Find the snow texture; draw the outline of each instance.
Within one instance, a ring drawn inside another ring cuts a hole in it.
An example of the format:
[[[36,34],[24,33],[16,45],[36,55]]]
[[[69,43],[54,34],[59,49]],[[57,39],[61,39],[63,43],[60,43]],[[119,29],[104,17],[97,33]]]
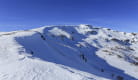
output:
[[[22,31],[5,32],[1,32],[0,35],[0,80],[138,80],[138,34],[136,33],[130,33],[120,32],[112,30],[105,28],[97,28],[93,26],[89,25],[81,25],[77,26],[47,26],[35,29]]]

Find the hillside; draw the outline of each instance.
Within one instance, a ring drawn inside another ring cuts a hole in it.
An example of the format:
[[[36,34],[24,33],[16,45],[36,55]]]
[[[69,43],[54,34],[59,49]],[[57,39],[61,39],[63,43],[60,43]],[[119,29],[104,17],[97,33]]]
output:
[[[47,26],[35,29],[29,30],[18,31],[8,32],[1,32],[0,35],[0,80],[138,80],[138,34],[136,33],[130,33],[120,32],[112,30],[105,28],[97,28],[90,25],[81,25],[77,26]]]

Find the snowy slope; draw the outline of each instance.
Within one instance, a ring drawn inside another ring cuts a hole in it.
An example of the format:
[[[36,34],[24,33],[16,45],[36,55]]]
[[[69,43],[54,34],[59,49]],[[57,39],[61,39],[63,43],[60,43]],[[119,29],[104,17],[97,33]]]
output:
[[[47,26],[35,29],[22,31],[5,32],[1,32],[0,35],[0,80],[138,80],[138,34],[136,33],[128,33],[115,31],[105,28],[98,28],[88,25],[81,25],[77,26]]]

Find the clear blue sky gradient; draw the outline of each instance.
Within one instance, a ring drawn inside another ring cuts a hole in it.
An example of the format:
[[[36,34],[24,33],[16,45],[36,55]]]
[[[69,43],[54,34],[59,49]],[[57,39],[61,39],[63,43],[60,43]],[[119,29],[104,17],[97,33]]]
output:
[[[90,25],[105,27],[110,28],[116,30],[128,32],[138,32],[138,0],[0,0],[0,31],[9,31],[16,30],[29,29],[39,27],[46,25],[69,25],[88,24],[92,24]]]

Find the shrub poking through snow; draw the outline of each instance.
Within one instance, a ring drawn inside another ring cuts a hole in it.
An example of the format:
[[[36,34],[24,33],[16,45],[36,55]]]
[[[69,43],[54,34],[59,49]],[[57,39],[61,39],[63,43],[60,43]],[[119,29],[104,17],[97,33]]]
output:
[[[112,35],[108,34],[108,37],[112,37]]]
[[[111,41],[110,40],[106,38],[105,41],[107,42]]]
[[[96,31],[89,31],[87,32],[93,35],[97,35],[99,33]]]
[[[116,75],[114,74],[110,75],[113,77]]]
[[[71,40],[74,41],[74,37],[71,37]]]
[[[129,45],[130,40],[129,39],[123,40],[118,39],[114,38],[111,39],[111,40],[123,45]]]
[[[35,53],[32,51],[30,51],[30,54],[33,55]]]
[[[61,39],[63,40],[67,37],[65,35],[60,35]]]
[[[101,69],[101,72],[104,72],[104,69]]]
[[[107,50],[101,50],[104,52],[110,52]]]
[[[133,58],[137,60],[138,60],[138,57]]]
[[[42,34],[41,37],[43,40],[46,40],[44,36]]]
[[[123,80],[125,79],[121,76],[117,76],[117,80]]]
[[[122,58],[122,56],[121,55],[117,55],[118,58]]]
[[[133,62],[134,65],[138,65],[138,62]]]
[[[112,30],[108,28],[107,30],[111,31],[109,30]]]
[[[132,33],[133,37],[134,36],[138,35],[136,33]]]

